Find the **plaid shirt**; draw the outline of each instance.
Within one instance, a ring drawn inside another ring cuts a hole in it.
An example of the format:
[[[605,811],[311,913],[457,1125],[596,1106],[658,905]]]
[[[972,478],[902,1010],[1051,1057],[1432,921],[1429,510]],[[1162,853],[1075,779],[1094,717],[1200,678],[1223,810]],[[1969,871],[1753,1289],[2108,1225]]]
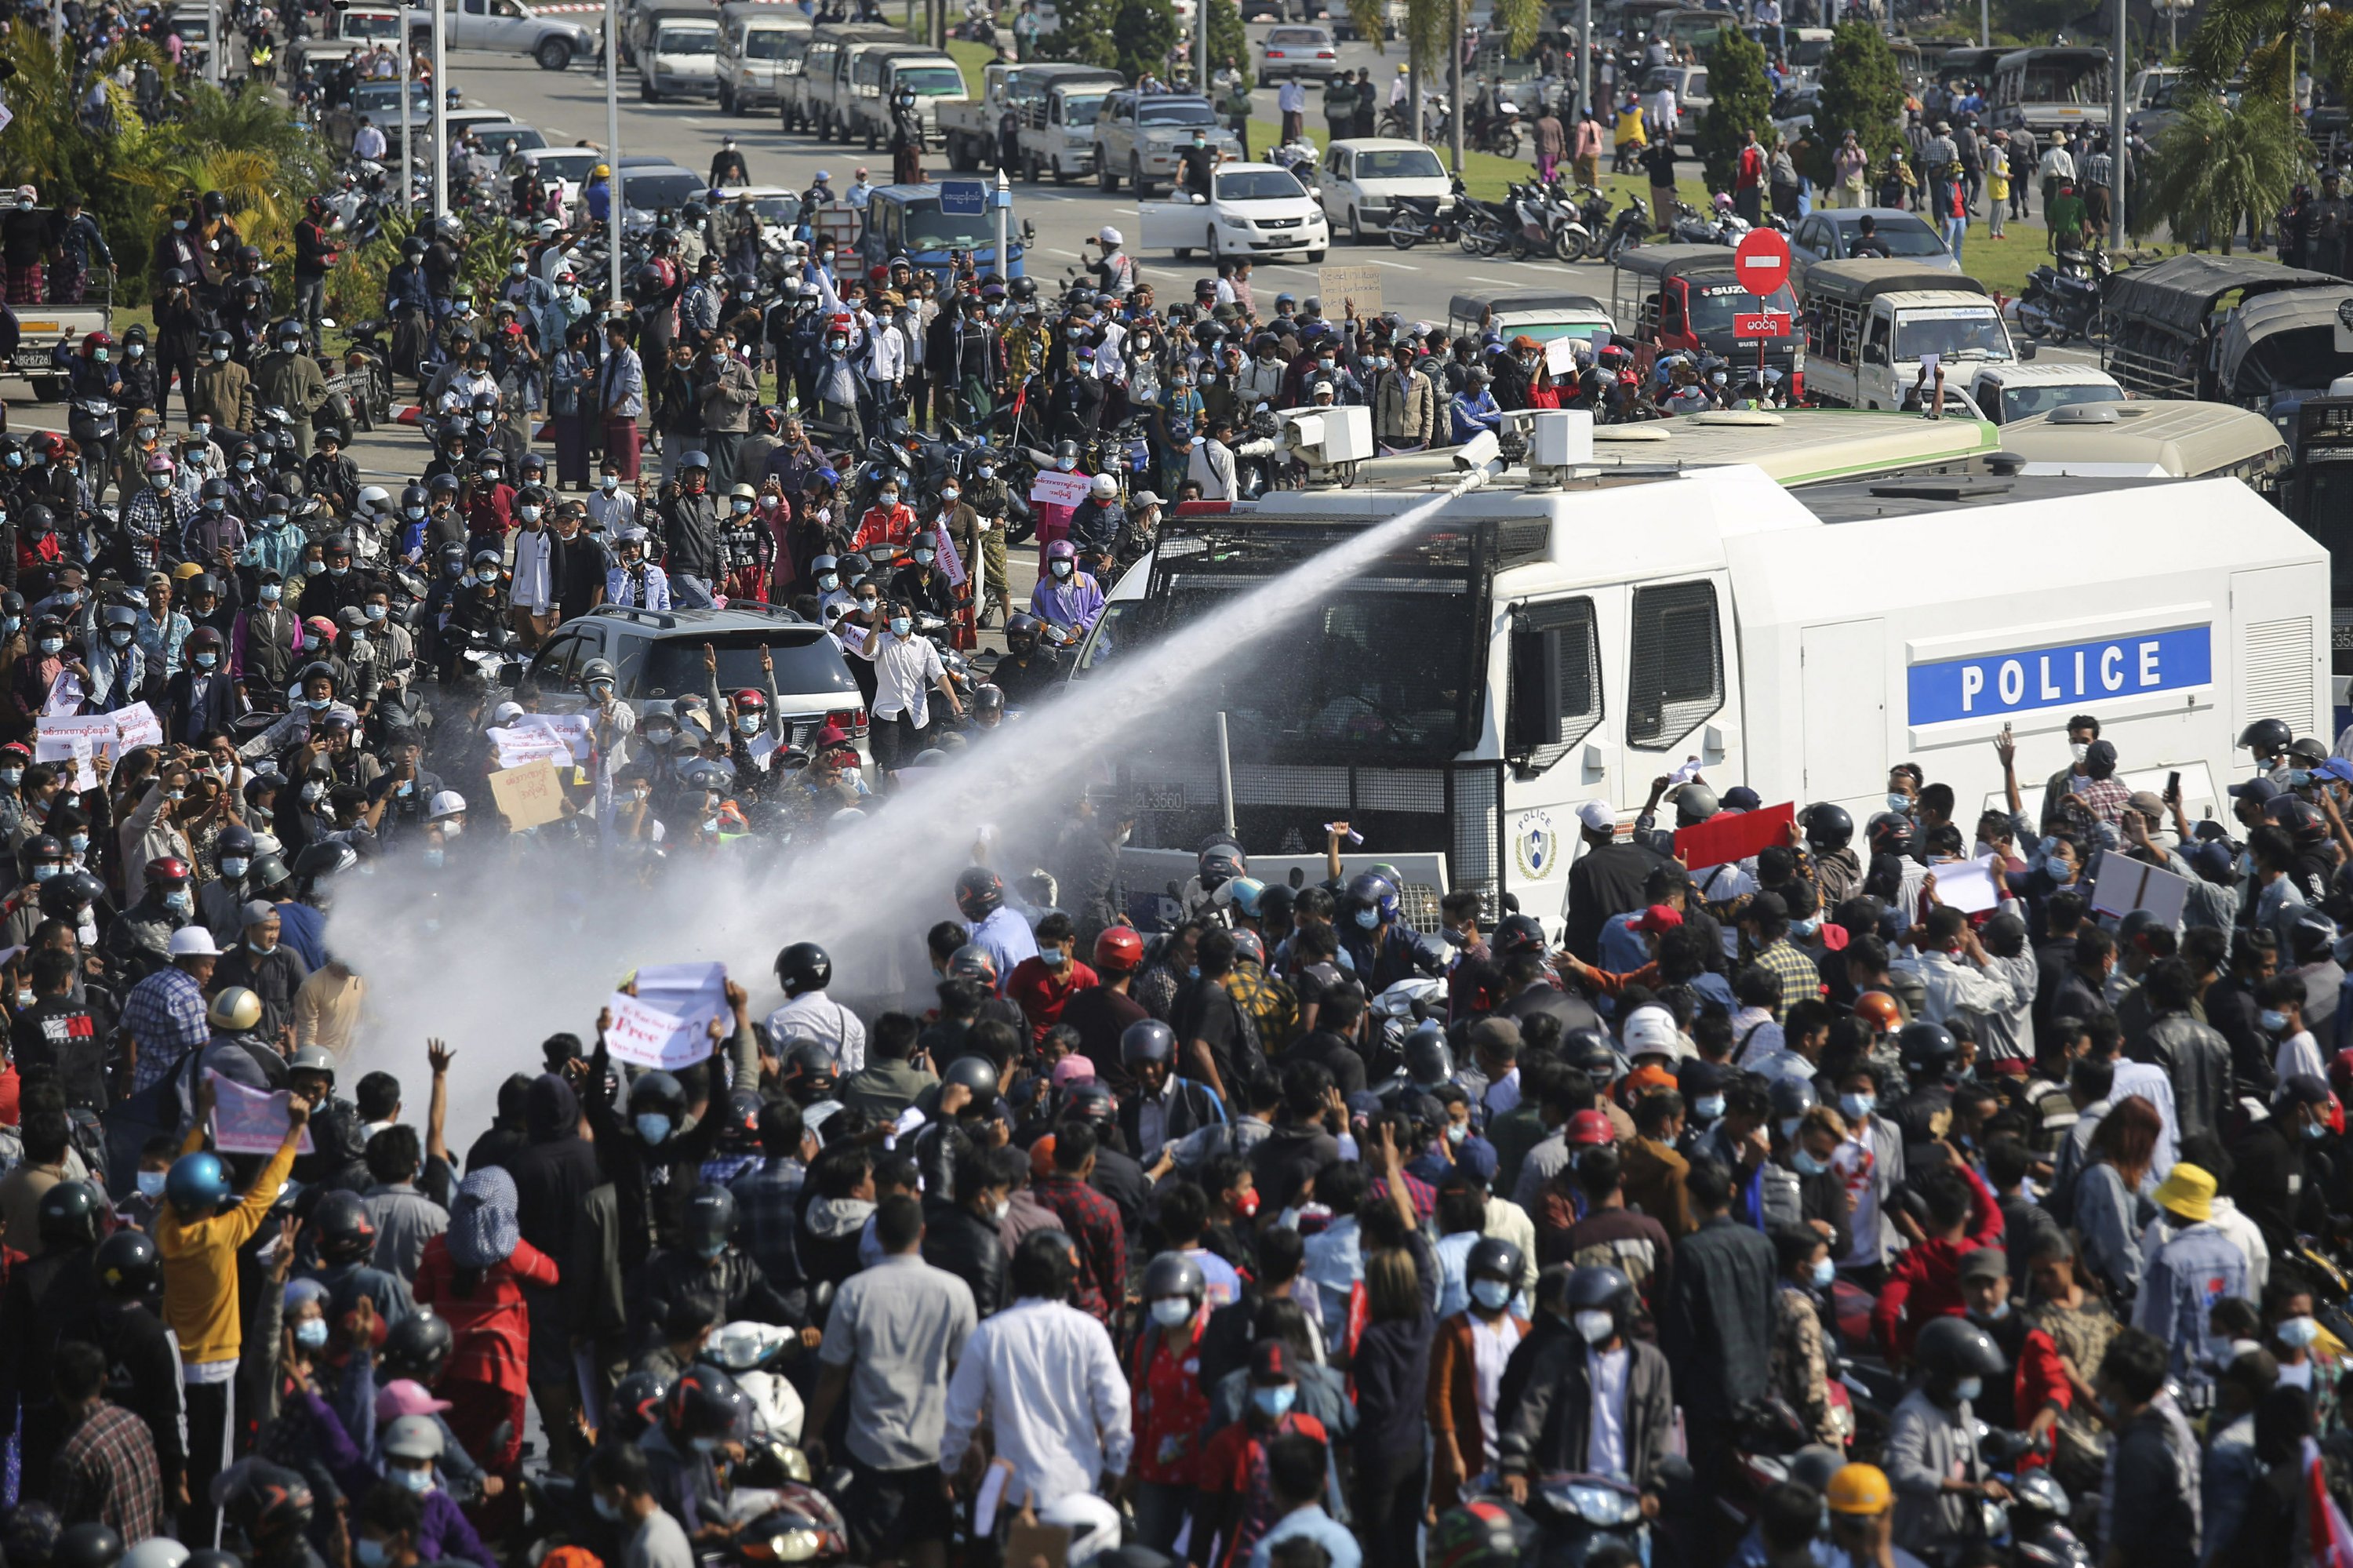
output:
[[[1776,1012],[1786,1018],[1788,1009],[1799,1001],[1819,999],[1823,991],[1820,969],[1812,958],[1785,936],[1757,953],[1752,962],[1772,973],[1780,984],[1780,999]]]
[[[210,1039],[201,989],[193,976],[174,965],[157,971],[138,982],[125,997],[121,1021],[138,1046],[132,1090],[144,1090],[165,1077],[187,1052],[203,1048]]]
[[[1238,959],[1226,978],[1225,988],[1237,1005],[1250,1014],[1255,1022],[1262,1050],[1271,1055],[1280,1053],[1290,1044],[1296,1032],[1299,1012],[1296,995],[1285,982],[1270,979],[1259,965]]]
[[[1126,1268],[1124,1231],[1118,1210],[1110,1199],[1059,1170],[1031,1185],[1031,1195],[1041,1207],[1055,1214],[1077,1245],[1080,1266],[1074,1306],[1106,1324],[1124,1296]]]
[[[797,1158],[777,1157],[765,1160],[727,1184],[737,1203],[736,1240],[779,1290],[789,1289],[802,1279],[794,1245],[799,1198],[806,1178],[805,1168]]]
[[[103,1402],[66,1441],[54,1460],[49,1499],[63,1523],[100,1522],[113,1528],[123,1541],[135,1543],[161,1534],[164,1521],[158,1460],[146,1422],[125,1409]]]
[[[1436,1194],[1434,1187],[1413,1175],[1410,1171],[1400,1169],[1398,1176],[1405,1185],[1406,1193],[1419,1221],[1427,1223],[1434,1216]],[[1375,1179],[1371,1185],[1371,1194],[1376,1201],[1386,1202],[1388,1198],[1387,1177]]]
[[[2112,775],[2105,779],[2084,779],[2073,790],[2073,798],[2082,801],[2097,821],[2111,827],[2119,826],[2122,812],[2128,807],[2130,792],[2125,783]]]

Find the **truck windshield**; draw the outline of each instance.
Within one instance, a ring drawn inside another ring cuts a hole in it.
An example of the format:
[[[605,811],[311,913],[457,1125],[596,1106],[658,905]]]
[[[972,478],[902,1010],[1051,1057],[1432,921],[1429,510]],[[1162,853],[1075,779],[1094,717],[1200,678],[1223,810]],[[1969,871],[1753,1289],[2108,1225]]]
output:
[[[1950,307],[1902,311],[1896,324],[1894,358],[1905,362],[1918,361],[1926,354],[1938,354],[1950,360],[1967,356],[2005,361],[2011,357],[2009,341],[1994,306]]]
[[[746,58],[764,60],[779,60],[786,57],[787,43],[792,36],[790,30],[779,28],[754,29],[745,36],[744,54]]]
[[[1761,310],[1788,315],[1796,314],[1794,297],[1787,285],[1762,304],[1747,290],[1736,284],[1694,284],[1689,288],[1691,329],[1697,335],[1734,333],[1736,315],[1757,313]]]
[[[898,83],[908,87],[920,97],[960,97],[965,94],[965,85],[961,71],[952,66],[924,66],[899,69],[895,79]]]
[[[1444,170],[1434,153],[1426,148],[1358,151],[1356,164],[1356,177],[1360,180],[1383,179],[1444,178]]]
[[[936,199],[906,203],[903,208],[907,248],[912,253],[992,248],[995,244],[996,227],[994,215],[952,216],[943,213]]]
[[[786,622],[771,630],[747,630],[722,633],[709,640],[717,652],[717,678],[722,693],[762,687],[759,651],[764,643],[770,649],[777,692],[789,707],[793,696],[857,692],[840,654],[814,628]],[[650,642],[631,696],[642,698],[705,692],[711,683],[702,662],[705,639],[698,636]]]
[[[1206,101],[1196,100],[1155,101],[1147,98],[1139,104],[1136,113],[1137,124],[1146,126],[1214,126],[1217,122],[1214,112]]]
[[[396,15],[382,13],[346,13],[341,22],[341,36],[349,39],[396,39],[399,37],[400,20]]]
[[[2078,59],[2032,62],[2026,67],[2018,101],[2027,103],[2099,104],[2108,101],[2108,73],[2104,61]]]
[[[1304,196],[1305,192],[1294,176],[1284,170],[1266,169],[1220,175],[1216,177],[1215,196],[1218,201],[1251,201],[1297,199]]]
[[[715,27],[674,27],[665,26],[659,34],[656,48],[658,54],[687,55],[715,54],[717,50],[718,33]]]
[[[1069,126],[1081,128],[1092,126],[1099,117],[1107,93],[1082,97],[1065,97],[1064,101],[1064,123]]]
[[[2003,388],[2000,401],[1999,422],[2008,423],[2073,404],[2120,402],[2123,395],[2117,387],[2106,385],[2083,385],[2079,386],[2032,386]]]

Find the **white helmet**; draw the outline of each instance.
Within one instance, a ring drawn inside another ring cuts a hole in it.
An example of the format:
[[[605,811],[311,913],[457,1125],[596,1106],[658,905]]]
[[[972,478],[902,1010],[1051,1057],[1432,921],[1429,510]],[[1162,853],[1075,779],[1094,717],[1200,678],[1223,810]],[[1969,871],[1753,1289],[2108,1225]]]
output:
[[[363,488],[358,493],[357,500],[361,506],[374,510],[389,510],[391,506],[391,498],[387,490],[381,486],[370,485]]]
[[[444,789],[435,794],[428,803],[427,821],[438,821],[462,813],[468,810],[467,803],[461,794],[453,790]]]
[[[181,1542],[164,1536],[154,1536],[134,1544],[117,1560],[118,1568],[179,1568],[191,1555],[190,1550]]]
[[[1069,1568],[1079,1568],[1098,1555],[1118,1548],[1122,1543],[1122,1520],[1117,1509],[1104,1499],[1087,1493],[1071,1493],[1039,1512],[1039,1523],[1067,1528],[1071,1535],[1065,1560]]]
[[[1108,500],[1117,495],[1118,484],[1116,477],[1107,472],[1096,474],[1091,481],[1090,491],[1092,497],[1098,500]]]
[[[1123,244],[1124,238],[1120,231],[1113,227],[1106,226],[1099,230],[1098,239],[1103,246],[1115,248]]]

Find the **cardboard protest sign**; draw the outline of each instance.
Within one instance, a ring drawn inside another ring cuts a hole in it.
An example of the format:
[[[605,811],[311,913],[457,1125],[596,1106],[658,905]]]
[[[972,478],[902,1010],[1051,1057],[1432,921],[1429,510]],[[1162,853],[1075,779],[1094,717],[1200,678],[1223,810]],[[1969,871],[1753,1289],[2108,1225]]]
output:
[[[1675,855],[1689,870],[1695,870],[1747,858],[1774,844],[1787,844],[1794,815],[1794,802],[1786,802],[1743,813],[1722,812],[1693,827],[1678,829],[1674,834]]]
[[[2179,926],[2184,910],[2189,888],[2189,880],[2168,870],[2142,862],[2120,851],[2104,850],[2094,865],[2092,906],[2094,912],[2120,916],[2140,908],[2148,912],[2165,925]]]
[[[496,748],[498,763],[501,768],[517,768],[544,758],[559,768],[575,767],[575,756],[562,736],[548,728],[517,726],[509,728],[491,728],[486,732]]]
[[[515,831],[523,831],[557,820],[564,814],[562,788],[554,763],[544,757],[525,765],[491,773],[489,777],[495,803]]]
[[[221,1153],[273,1154],[281,1146],[289,1123],[290,1091],[273,1093],[249,1088],[207,1068],[206,1075],[216,1092],[212,1128],[215,1149]],[[298,1153],[313,1152],[312,1138],[306,1125],[297,1144]]]

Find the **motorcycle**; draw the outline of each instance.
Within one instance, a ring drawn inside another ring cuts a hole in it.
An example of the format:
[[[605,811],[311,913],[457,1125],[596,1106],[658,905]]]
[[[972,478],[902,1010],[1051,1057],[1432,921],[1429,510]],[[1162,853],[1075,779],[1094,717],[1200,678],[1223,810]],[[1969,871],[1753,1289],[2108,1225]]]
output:
[[[1542,1534],[1541,1562],[1544,1568],[1579,1568],[1601,1548],[1616,1545],[1634,1554],[1638,1560],[1648,1562],[1650,1526],[1642,1512],[1641,1492],[1621,1481],[1599,1475],[1572,1473],[1542,1477],[1531,1489],[1531,1500],[1542,1505],[1535,1510]]]
[[[2088,1568],[2093,1560],[2087,1547],[2068,1525],[2073,1504],[2066,1491],[2045,1468],[2022,1472],[2010,1484],[2011,1498],[2005,1510],[2011,1554],[2025,1568]]]
[[[1525,261],[1532,257],[1555,253],[1554,238],[1539,187],[1527,185],[1509,185],[1505,201],[1496,204],[1504,235],[1503,245],[1513,260]]]
[[[1459,240],[1464,196],[1460,178],[1455,178],[1453,194],[1444,199],[1402,196],[1394,198],[1388,236],[1393,247],[1403,251],[1424,241],[1443,244]]]
[[[1651,231],[1651,216],[1644,202],[1639,197],[1630,197],[1627,207],[1619,212],[1599,250],[1599,259],[1605,262],[1614,261],[1623,251],[1641,247]]]
[[[1492,257],[1509,244],[1517,219],[1507,205],[1465,197],[1457,203],[1460,220],[1458,245],[1465,254],[1476,257]]]
[[[2111,270],[2105,251],[2086,252],[2071,249],[2061,253],[2055,265],[2047,263],[2032,269],[2017,304],[2017,320],[2033,339],[2064,342],[2078,337],[2104,346],[2108,335],[2102,324],[2102,284]]]
[[[1584,205],[1567,192],[1556,180],[1537,189],[1538,212],[1550,237],[1552,252],[1557,260],[1569,264],[1583,260],[1593,249],[1593,229],[1588,226]],[[1601,208],[1606,215],[1608,203],[1605,197]]]

